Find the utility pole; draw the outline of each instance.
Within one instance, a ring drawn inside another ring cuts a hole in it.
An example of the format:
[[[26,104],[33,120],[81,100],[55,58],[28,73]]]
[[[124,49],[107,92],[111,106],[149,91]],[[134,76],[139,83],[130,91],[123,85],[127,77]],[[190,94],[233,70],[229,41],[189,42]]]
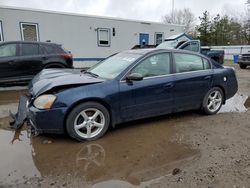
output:
[[[172,23],[174,23],[174,0],[172,0]],[[250,1],[250,0],[249,0],[249,1]]]

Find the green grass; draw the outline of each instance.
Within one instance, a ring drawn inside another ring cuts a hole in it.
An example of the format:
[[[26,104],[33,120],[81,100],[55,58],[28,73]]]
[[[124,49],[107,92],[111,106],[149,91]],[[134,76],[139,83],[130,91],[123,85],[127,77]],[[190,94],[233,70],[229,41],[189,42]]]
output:
[[[224,60],[224,65],[233,65],[234,64],[233,60]]]

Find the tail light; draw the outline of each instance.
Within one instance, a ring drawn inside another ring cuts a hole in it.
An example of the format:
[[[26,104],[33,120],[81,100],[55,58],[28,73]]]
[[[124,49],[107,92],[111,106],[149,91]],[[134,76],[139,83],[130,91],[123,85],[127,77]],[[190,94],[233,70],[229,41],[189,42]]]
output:
[[[72,60],[73,58],[72,54],[71,54],[67,53],[69,54],[64,54],[62,55],[65,60]]]

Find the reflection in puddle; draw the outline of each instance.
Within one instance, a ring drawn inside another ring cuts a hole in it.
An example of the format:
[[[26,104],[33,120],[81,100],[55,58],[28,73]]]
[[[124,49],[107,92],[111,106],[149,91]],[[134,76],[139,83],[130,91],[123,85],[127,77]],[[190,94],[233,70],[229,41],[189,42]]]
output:
[[[249,107],[249,102],[250,104],[248,96],[236,93],[235,96],[226,101],[226,104],[222,106],[221,111],[220,109],[219,113],[230,112],[246,112],[248,107]]]
[[[182,164],[192,160],[199,155],[199,152],[181,144],[170,142],[169,139],[174,132],[173,125],[175,120],[167,119],[163,119],[147,123],[137,123],[136,127],[127,125],[123,128],[119,128],[113,131],[109,131],[105,138],[91,142],[79,143],[66,137],[44,136],[35,137],[31,139],[27,137],[27,131],[23,130],[18,132],[14,132],[0,129],[0,143],[1,149],[0,172],[0,184],[8,185],[12,184],[21,183],[27,178],[30,180],[35,177],[43,179],[43,183],[50,182],[53,180],[53,184],[59,186],[66,185],[88,187],[95,185],[94,187],[117,185],[124,185],[124,187],[143,185],[143,183],[170,173],[175,168]],[[50,144],[45,144],[44,140],[52,142]]]
[[[11,131],[5,130],[0,129],[0,149],[1,153],[0,162],[0,185],[7,184],[13,184],[22,183],[26,181],[26,179],[33,178],[31,177],[37,176],[40,174],[36,167],[35,166],[33,161],[32,154],[33,149],[31,145],[30,146],[30,141],[27,137],[27,132],[25,131],[21,131],[15,135],[15,133]],[[14,138],[12,137],[15,136]]]

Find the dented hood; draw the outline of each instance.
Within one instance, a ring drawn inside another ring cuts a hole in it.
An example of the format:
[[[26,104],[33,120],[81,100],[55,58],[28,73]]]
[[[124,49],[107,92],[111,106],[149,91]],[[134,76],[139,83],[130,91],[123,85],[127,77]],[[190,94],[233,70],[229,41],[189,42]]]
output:
[[[30,83],[29,88],[29,92],[33,95],[31,96],[36,97],[47,91],[52,89],[53,88],[62,86],[81,85],[99,83],[105,81],[102,79],[93,77],[93,76],[86,74],[82,73],[80,69],[45,69],[38,74],[34,77],[34,78]]]

